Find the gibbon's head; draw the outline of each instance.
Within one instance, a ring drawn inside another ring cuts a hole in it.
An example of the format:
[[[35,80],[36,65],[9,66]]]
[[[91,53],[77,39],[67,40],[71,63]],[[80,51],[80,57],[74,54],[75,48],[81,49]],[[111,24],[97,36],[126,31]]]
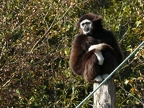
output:
[[[91,33],[92,26],[92,22],[90,20],[86,19],[85,19],[81,22],[80,23],[80,27],[83,33],[83,34],[87,34]]]
[[[101,15],[97,15],[92,13],[87,13],[89,14],[84,14],[79,20],[77,25],[79,26],[77,27],[80,27],[82,33],[86,35],[89,34],[90,34],[97,30],[102,28],[102,16]]]

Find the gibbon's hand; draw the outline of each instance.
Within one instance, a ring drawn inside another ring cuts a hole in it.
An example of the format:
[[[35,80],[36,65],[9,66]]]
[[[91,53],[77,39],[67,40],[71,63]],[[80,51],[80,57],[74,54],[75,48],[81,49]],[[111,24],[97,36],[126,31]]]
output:
[[[91,45],[88,50],[89,51],[94,50],[95,49],[94,53],[97,57],[99,66],[100,65],[103,65],[104,59],[104,58],[100,50],[101,46],[101,44],[97,45]]]
[[[91,45],[88,50],[89,51],[96,49],[96,45]]]
[[[101,43],[96,45],[91,45],[88,50],[89,51],[93,50],[94,49],[101,50],[102,48],[102,46],[106,45],[103,43]]]

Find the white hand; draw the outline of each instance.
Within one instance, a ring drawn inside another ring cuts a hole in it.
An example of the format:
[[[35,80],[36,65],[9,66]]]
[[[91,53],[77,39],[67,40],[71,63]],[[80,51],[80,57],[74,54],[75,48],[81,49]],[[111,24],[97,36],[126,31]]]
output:
[[[95,49],[95,52],[94,52],[97,57],[98,61],[98,64],[101,65],[103,64],[104,60],[104,58],[100,50],[102,46],[101,44],[97,44],[99,45],[94,45],[90,46],[88,50],[90,51],[94,49]]]
[[[103,55],[102,55],[101,51],[97,50],[95,52],[96,57],[97,55],[98,63],[99,65],[103,65],[104,59]]]
[[[102,44],[91,45],[88,50],[89,51],[93,50],[94,49],[101,50],[104,44],[105,43],[100,43]]]
[[[93,45],[89,47],[88,51],[90,51],[94,49],[96,49],[95,45]]]

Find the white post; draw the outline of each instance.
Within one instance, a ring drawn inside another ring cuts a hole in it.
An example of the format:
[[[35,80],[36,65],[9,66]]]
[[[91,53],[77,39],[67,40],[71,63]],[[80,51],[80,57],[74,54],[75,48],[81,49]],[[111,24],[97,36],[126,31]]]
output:
[[[111,79],[110,79],[101,86],[94,94],[94,101],[93,108],[116,108],[116,96],[115,98],[116,94],[114,80],[112,77]],[[93,86],[93,90],[95,90],[99,84],[100,83],[94,83]]]

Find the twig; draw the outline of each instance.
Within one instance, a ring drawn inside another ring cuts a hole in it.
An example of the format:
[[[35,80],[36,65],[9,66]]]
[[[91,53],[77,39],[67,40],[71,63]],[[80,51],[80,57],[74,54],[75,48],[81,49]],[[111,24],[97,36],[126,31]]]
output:
[[[6,47],[6,42],[7,44],[6,40],[3,46],[1,52],[0,59],[1,61],[1,59],[4,54],[4,50]]]
[[[32,52],[37,45],[49,32],[52,28],[52,26],[53,26],[56,19],[59,15],[55,16],[55,17],[49,28],[48,28],[42,37],[35,43],[30,52],[31,54]]]

